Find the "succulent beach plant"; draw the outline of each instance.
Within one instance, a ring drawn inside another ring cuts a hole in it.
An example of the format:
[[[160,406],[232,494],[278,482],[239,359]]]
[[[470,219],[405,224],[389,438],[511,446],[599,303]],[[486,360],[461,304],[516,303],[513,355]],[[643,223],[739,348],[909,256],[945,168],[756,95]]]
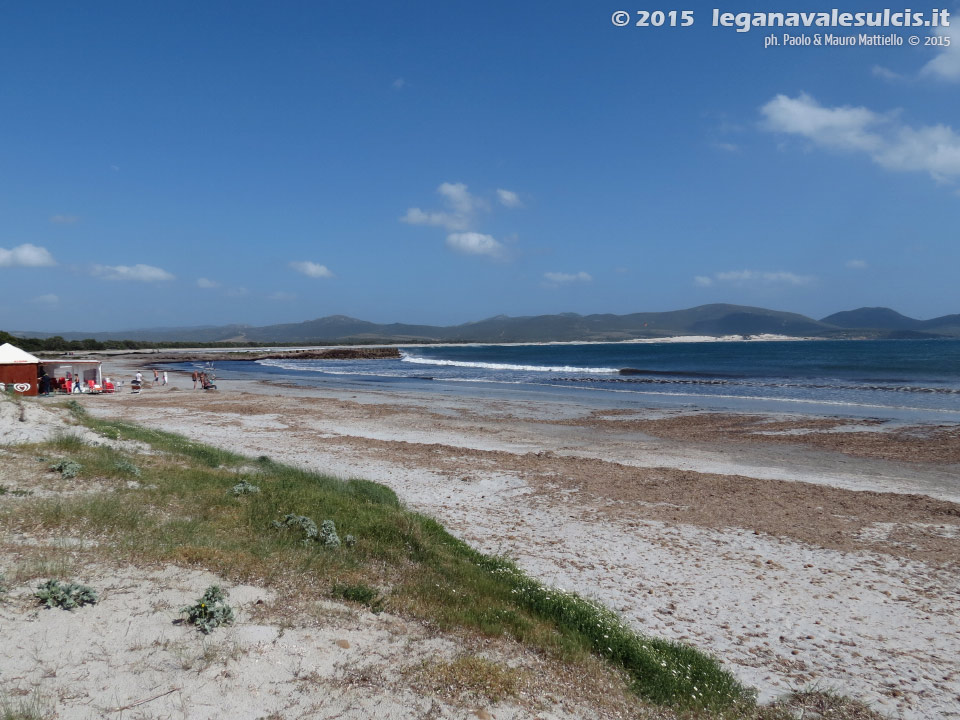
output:
[[[341,546],[341,541],[333,521],[329,519],[323,521],[319,529],[313,519],[291,513],[286,515],[282,521],[274,521],[273,526],[279,530],[298,529],[304,534],[303,544],[309,545],[316,541],[326,547],[335,548]],[[351,548],[356,542],[352,535],[348,535],[346,541],[346,545]]]
[[[34,594],[37,599],[48,608],[59,607],[66,610],[71,610],[89,604],[95,604],[98,600],[96,593],[91,587],[72,583],[64,584],[57,580],[51,579],[40,584]]]
[[[115,469],[121,473],[135,477],[141,477],[141,469],[135,465],[130,461],[124,458],[119,458],[114,465]]]
[[[68,459],[63,459],[49,466],[49,470],[59,471],[64,478],[71,479],[76,477],[82,469],[81,465],[75,461]]]
[[[335,525],[333,521],[328,519],[323,521],[321,525],[320,532],[318,539],[325,547],[338,547],[341,545],[341,541],[336,531]]]
[[[230,492],[235,496],[239,496],[258,493],[260,492],[260,487],[245,480],[243,480],[232,487]]]
[[[309,544],[318,538],[319,532],[315,522],[311,518],[290,513],[286,515],[282,521],[274,521],[273,526],[279,530],[294,529],[299,529],[304,535],[303,544]]]
[[[208,634],[221,625],[233,624],[235,617],[233,610],[226,602],[228,595],[220,586],[214,585],[207,588],[203,595],[197,601],[194,605],[183,607],[180,612],[187,615],[186,622],[195,625],[200,632]]]

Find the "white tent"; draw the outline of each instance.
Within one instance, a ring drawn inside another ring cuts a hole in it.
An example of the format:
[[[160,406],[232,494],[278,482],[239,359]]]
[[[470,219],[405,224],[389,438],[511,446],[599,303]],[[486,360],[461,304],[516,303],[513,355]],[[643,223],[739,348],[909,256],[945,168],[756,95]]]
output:
[[[41,361],[36,357],[9,343],[4,343],[0,348],[0,365],[39,364]]]
[[[19,348],[7,343],[0,345],[0,388],[6,391],[12,390],[18,394],[34,396],[38,391],[38,372],[40,360]]]

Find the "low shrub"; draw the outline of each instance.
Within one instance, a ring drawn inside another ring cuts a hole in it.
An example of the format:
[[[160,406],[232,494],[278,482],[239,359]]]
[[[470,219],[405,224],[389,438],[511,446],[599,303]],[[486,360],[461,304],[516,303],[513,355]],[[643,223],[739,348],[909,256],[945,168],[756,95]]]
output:
[[[341,541],[336,531],[335,525],[333,521],[328,519],[322,522],[319,535],[320,536],[316,539],[326,547],[338,547],[341,545]]]
[[[120,458],[114,463],[114,467],[118,472],[135,477],[141,477],[141,471],[139,467],[135,465],[130,461],[124,458]]]
[[[235,496],[239,496],[260,493],[260,487],[252,484],[245,480],[238,483],[232,487],[230,492]]]
[[[49,466],[49,469],[55,471],[59,471],[64,478],[71,479],[78,476],[82,469],[82,465],[75,461],[68,459],[63,459]]]
[[[83,605],[94,604],[98,602],[97,594],[91,587],[72,583],[64,584],[57,580],[51,579],[40,584],[34,594],[37,599],[48,608],[59,607],[66,610],[72,610]]]
[[[186,621],[195,626],[201,633],[208,634],[221,625],[233,624],[235,617],[233,610],[226,602],[228,595],[219,585],[209,586],[199,600],[193,605],[182,608],[180,612],[187,615]]]
[[[286,515],[282,521],[274,521],[273,526],[279,530],[298,529],[303,533],[303,544],[309,544],[318,538],[319,531],[315,523],[311,518],[290,513]]]

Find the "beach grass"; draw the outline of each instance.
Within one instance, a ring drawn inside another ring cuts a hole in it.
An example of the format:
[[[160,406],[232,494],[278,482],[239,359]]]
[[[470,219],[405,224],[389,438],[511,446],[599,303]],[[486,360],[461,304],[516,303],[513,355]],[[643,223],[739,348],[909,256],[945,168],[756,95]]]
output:
[[[74,436],[30,448],[54,461],[69,459],[82,467],[71,483],[96,485],[99,491],[26,499],[2,511],[5,526],[92,539],[117,561],[160,562],[207,569],[231,581],[266,585],[292,601],[338,597],[367,610],[390,612],[417,619],[443,630],[510,638],[558,660],[575,663],[591,656],[600,657],[625,676],[632,692],[649,703],[700,717],[751,717],[757,712],[752,693],[721,667],[719,660],[690,646],[638,634],[611,611],[585,597],[548,587],[519,570],[509,559],[482,554],[447,532],[437,521],[404,508],[391,489],[365,480],[342,480],[277,463],[266,457],[251,458],[199,444],[186,438],[121,422],[94,419],[75,406],[72,412],[82,424],[106,437],[149,444],[149,452],[129,453],[102,445],[87,445]],[[279,524],[289,514],[309,518],[318,526],[331,519],[340,537],[354,536],[354,546],[327,547]],[[237,496],[230,490],[242,480],[258,487],[259,492]]]

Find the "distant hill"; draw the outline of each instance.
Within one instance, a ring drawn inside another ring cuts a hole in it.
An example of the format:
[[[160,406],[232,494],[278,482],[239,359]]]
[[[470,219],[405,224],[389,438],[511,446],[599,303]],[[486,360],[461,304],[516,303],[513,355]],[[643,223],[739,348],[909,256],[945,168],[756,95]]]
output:
[[[131,340],[145,342],[222,342],[308,345],[346,343],[610,341],[689,335],[707,335],[711,336],[773,334],[795,337],[847,338],[852,337],[933,337],[943,335],[960,337],[960,313],[924,321],[912,319],[887,308],[865,308],[837,313],[818,321],[800,314],[754,307],[725,304],[710,304],[682,310],[621,315],[607,314],[580,315],[575,313],[514,317],[502,315],[454,326],[435,326],[398,323],[375,323],[341,315],[324,317],[303,322],[262,326],[239,325],[141,329],[116,332],[66,332],[58,334],[68,340],[94,339],[100,341]],[[19,337],[51,337],[54,333],[16,332]]]
[[[947,315],[927,320],[919,320],[905,316],[889,308],[881,307],[864,308],[836,313],[822,319],[821,322],[843,328],[852,329],[868,329],[888,331],[910,331],[917,333],[954,336],[960,334],[960,314]]]
[[[883,307],[865,307],[854,310],[839,312],[824,318],[821,322],[845,328],[869,328],[889,330],[917,330],[921,321],[905,316],[891,309]]]

